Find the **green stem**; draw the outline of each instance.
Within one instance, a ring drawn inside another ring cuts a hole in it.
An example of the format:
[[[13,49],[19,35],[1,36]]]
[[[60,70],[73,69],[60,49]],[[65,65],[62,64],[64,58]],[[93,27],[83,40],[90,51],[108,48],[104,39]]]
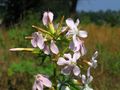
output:
[[[41,28],[34,25],[32,25],[32,27],[43,33],[45,33],[53,37],[53,35],[49,32]]]
[[[57,90],[57,65],[55,61],[54,62],[54,68],[53,72],[54,78],[54,83],[55,87],[54,85],[55,90]]]
[[[62,32],[60,30],[62,29],[62,25],[64,20],[64,16],[62,17],[57,30],[56,33],[57,31],[57,36],[58,34],[58,33]]]

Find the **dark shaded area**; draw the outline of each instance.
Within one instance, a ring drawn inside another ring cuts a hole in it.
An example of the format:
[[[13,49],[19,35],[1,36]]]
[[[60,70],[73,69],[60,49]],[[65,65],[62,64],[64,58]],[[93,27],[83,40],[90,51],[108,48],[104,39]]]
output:
[[[71,13],[76,13],[76,8],[78,0],[70,0],[71,4],[70,7],[71,5],[70,10]]]
[[[51,1],[47,0],[18,0],[20,1],[16,0],[7,0],[6,2],[5,9],[5,13],[3,21],[3,24],[5,24],[5,26],[9,26],[14,24],[18,22],[24,18],[29,11],[42,13],[47,10],[54,11],[57,16],[62,14],[67,15],[71,14],[69,13],[73,13],[77,12],[74,10],[76,10],[77,0],[49,0]]]

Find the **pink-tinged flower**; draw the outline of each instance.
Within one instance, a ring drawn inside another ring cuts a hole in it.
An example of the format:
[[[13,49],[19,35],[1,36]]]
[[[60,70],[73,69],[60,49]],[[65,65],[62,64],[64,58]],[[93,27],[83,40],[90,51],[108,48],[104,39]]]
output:
[[[82,82],[84,85],[83,89],[81,90],[94,90],[87,85],[93,80],[93,78],[90,74],[90,66],[87,71],[87,75],[88,76],[82,75],[81,79],[82,77]]]
[[[40,35],[38,32],[36,32],[32,34],[33,39],[32,37],[31,42],[31,43],[33,47],[38,47],[42,50],[43,50],[45,54],[49,55],[50,53],[50,51],[55,54],[58,54],[59,52],[59,50],[56,44],[55,45],[55,41],[51,40],[50,46],[46,44],[45,45],[44,38],[41,33]]]
[[[73,54],[73,58],[69,52],[68,54],[64,54],[64,56],[65,58],[61,57],[58,59],[57,63],[58,65],[65,65],[65,67],[61,70],[61,73],[63,73],[64,75],[68,75],[71,74],[72,71],[75,76],[78,76],[80,74],[80,68],[77,66],[77,61],[80,58],[80,53],[79,52],[76,52]],[[65,58],[67,58],[65,59]]]
[[[42,20],[44,25],[49,27],[50,33],[53,34],[55,33],[55,29],[53,23],[52,24],[53,19],[53,15],[54,16],[52,12],[48,11],[49,12],[44,12]]]
[[[54,54],[58,54],[59,52],[59,50],[57,46],[53,40],[51,40],[50,48],[51,50]]]
[[[91,66],[90,67],[96,68],[97,66],[97,60],[96,59],[98,55],[98,51],[96,51],[92,57],[90,61],[90,62],[87,63]]]
[[[43,50],[45,54],[49,55],[50,54],[50,50],[48,45],[45,45],[44,49]]]
[[[82,56],[86,54],[86,49],[84,45],[84,41],[80,40],[78,36],[77,38],[74,34],[73,39],[74,40],[70,42],[69,48],[75,52],[79,52],[78,51],[80,52]]]
[[[50,47],[50,49],[48,45],[45,45],[44,49],[43,50],[45,54],[49,55],[50,53],[50,51],[55,54],[58,54],[59,52],[59,50],[57,46],[53,40],[51,40]]]
[[[44,86],[48,87],[49,88],[53,87],[52,86],[52,84],[50,80],[44,76],[40,74],[39,74],[35,76],[35,80],[32,90],[43,90]]]
[[[44,39],[41,33],[40,35],[38,32],[34,32],[32,35],[33,38],[31,39],[31,43],[33,47],[39,47],[41,49],[45,48],[44,47]]]
[[[70,28],[68,31],[67,35],[75,35],[79,37],[86,38],[87,36],[87,32],[83,30],[78,30],[77,26],[79,25],[79,19],[76,20],[76,23],[74,23],[74,21],[70,18],[69,17],[66,21],[67,26]]]
[[[49,12],[44,12],[42,20],[44,25],[49,25],[47,24],[52,23],[53,19],[53,15],[54,16],[52,12],[48,11]]]
[[[72,36],[72,42],[70,44],[69,48],[73,50],[75,52],[80,51],[82,56],[83,55],[86,53],[86,50],[84,46],[84,42],[81,40],[79,39],[82,38],[86,38],[87,36],[87,32],[82,30],[78,30],[77,26],[79,25],[79,20],[78,18],[75,24],[74,21],[70,18],[69,17],[66,21],[66,23],[70,29],[68,31],[66,35],[69,36],[73,35]]]

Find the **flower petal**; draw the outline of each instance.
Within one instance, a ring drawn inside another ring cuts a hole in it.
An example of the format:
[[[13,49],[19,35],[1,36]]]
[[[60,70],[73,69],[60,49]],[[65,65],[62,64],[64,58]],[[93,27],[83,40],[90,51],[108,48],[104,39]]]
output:
[[[73,32],[70,28],[66,34],[66,37],[70,37],[73,33]]]
[[[35,80],[34,84],[33,85],[32,90],[43,90],[43,84],[39,81]]]
[[[74,30],[75,28],[76,30],[76,26],[74,22],[71,18],[68,18],[66,21],[66,23],[70,29]]]
[[[65,66],[62,70],[61,73],[65,75],[70,75],[71,71],[72,71],[72,67],[68,65],[69,66]]]
[[[34,38],[33,40],[32,38],[31,43],[33,47],[37,47],[37,44]]]
[[[37,90],[43,90],[43,83],[39,82],[36,87],[37,87]]]
[[[87,36],[87,32],[82,30],[79,31],[79,36],[83,38],[86,38]]]
[[[52,12],[48,12],[48,15],[50,23],[53,21],[53,16],[54,16]]]
[[[69,47],[71,50],[75,51],[75,47],[73,41],[71,41]]]
[[[48,45],[45,45],[44,49],[43,50],[45,54],[49,55],[50,54],[50,50]]]
[[[88,62],[88,65],[91,67],[96,68],[97,66],[97,60],[93,60],[95,61]]]
[[[75,52],[73,55],[73,61],[76,62],[80,57],[80,52]]]
[[[80,20],[78,18],[75,23],[76,26],[78,26],[80,22]]]
[[[52,87],[52,85],[51,81],[47,78],[41,75],[40,79],[44,86],[45,85],[47,87]]]
[[[42,20],[44,25],[48,25],[49,22],[50,24],[53,20],[53,16],[54,16],[52,12],[44,12]]]
[[[78,37],[75,36],[77,35],[73,35],[73,41],[75,49],[74,51],[77,52],[75,51],[79,51],[80,47],[81,41]]]
[[[70,53],[66,54],[64,54],[64,57],[70,60],[72,59],[72,57]]]
[[[47,25],[48,23],[48,12],[44,12],[42,20],[44,25]]]
[[[74,75],[77,76],[80,74],[80,68],[78,66],[74,66],[73,71]]]
[[[36,80],[33,85],[32,90],[36,90],[37,88]]]
[[[91,77],[90,75],[87,80],[88,85],[93,79],[92,75]]]
[[[85,44],[81,44],[81,55],[84,56],[85,55],[87,51],[84,45]]]
[[[92,61],[92,67],[96,68],[97,66],[97,60],[93,60],[95,61]]]
[[[57,62],[58,65],[63,65],[67,63],[67,61],[62,57],[60,57]]]
[[[84,75],[81,76],[82,80],[82,83],[85,84],[86,82],[86,76]]]
[[[31,39],[31,43],[33,47],[37,47],[37,33],[39,32],[34,32],[32,35],[33,39]]]
[[[91,76],[90,75],[90,66],[87,70],[87,77]]]
[[[41,49],[43,49],[45,45],[44,44],[44,39],[42,35],[43,34],[38,34],[37,43],[38,47]]]
[[[51,40],[50,48],[51,50],[54,54],[58,54],[59,53],[59,49],[58,48],[54,42],[55,41]]]
[[[92,57],[92,60],[96,59],[98,55],[98,51],[96,51]]]

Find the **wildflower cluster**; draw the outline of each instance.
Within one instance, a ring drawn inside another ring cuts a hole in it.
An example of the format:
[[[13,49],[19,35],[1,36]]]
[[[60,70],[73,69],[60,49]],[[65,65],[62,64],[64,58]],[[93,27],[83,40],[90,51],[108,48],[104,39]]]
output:
[[[49,12],[44,12],[42,20],[44,27],[45,28],[41,28],[37,26],[33,25],[32,27],[38,31],[36,32],[34,32],[30,37],[26,37],[26,38],[31,39],[31,43],[33,47],[34,48],[13,48],[9,50],[12,51],[29,51],[33,52],[37,49],[45,55],[47,56],[48,55],[52,57],[50,61],[55,65],[54,70],[54,80],[42,74],[37,74],[35,77],[35,81],[33,85],[33,90],[41,90],[45,89],[44,86],[48,88],[50,88],[50,90],[74,90],[71,88],[74,88],[76,90],[93,90],[90,86],[89,88],[89,84],[93,79],[92,75],[90,74],[91,68],[96,68],[97,64],[97,60],[96,59],[98,55],[98,54],[97,50],[93,55],[91,59],[92,60],[84,60],[83,57],[87,52],[87,51],[84,45],[84,38],[87,38],[88,34],[87,32],[83,30],[79,30],[78,27],[80,21],[77,19],[75,23],[72,18],[69,18],[65,20],[66,22],[66,24],[63,23],[64,19],[64,16],[58,24],[54,24],[53,21],[54,14],[52,12],[48,11]],[[87,66],[87,70],[86,68],[87,73],[86,75],[81,71],[85,71],[84,67],[83,67],[82,63],[85,63]]]

